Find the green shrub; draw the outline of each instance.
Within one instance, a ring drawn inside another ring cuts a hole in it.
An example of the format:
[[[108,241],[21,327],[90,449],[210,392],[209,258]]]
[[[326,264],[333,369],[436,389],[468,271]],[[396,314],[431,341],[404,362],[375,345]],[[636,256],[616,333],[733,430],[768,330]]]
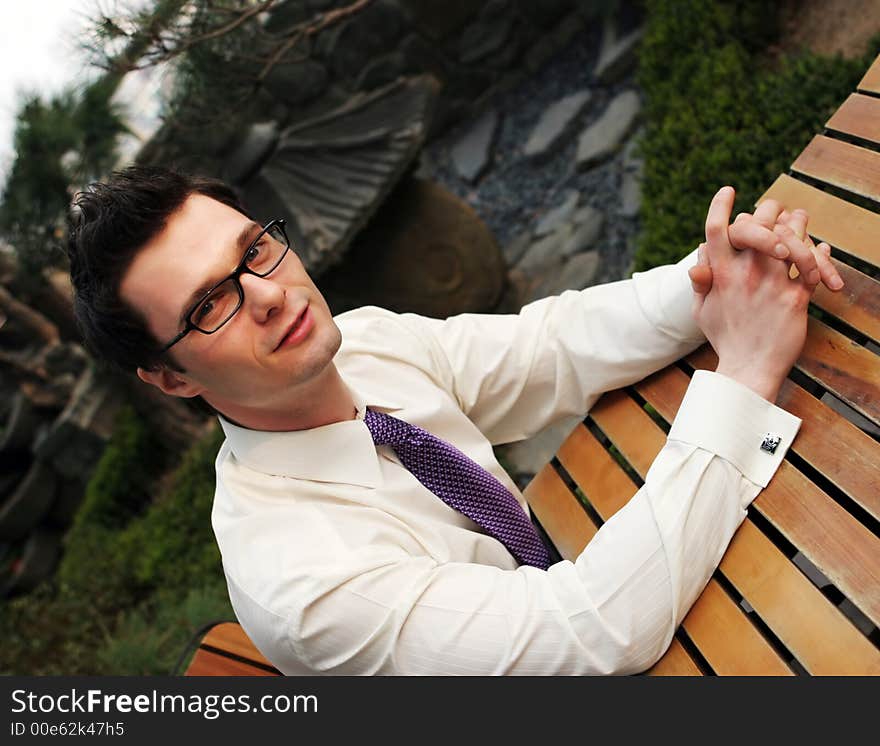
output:
[[[692,250],[701,239],[707,206],[720,185],[731,184],[738,190],[735,211],[751,211],[758,198],[789,165],[854,88],[880,48],[876,38],[863,58],[849,60],[806,54],[784,61],[774,68],[762,52],[776,36],[772,13],[758,0],[707,2],[700,0],[652,0],[647,3],[646,31],[640,54],[639,81],[645,94],[645,133],[639,146],[645,160],[641,234],[634,269],[641,270],[678,260]]]

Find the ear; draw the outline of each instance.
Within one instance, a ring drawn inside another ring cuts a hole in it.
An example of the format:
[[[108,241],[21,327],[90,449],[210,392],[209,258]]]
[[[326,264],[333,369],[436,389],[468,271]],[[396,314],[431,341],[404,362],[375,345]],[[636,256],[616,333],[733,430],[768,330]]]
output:
[[[155,386],[168,395],[186,398],[198,396],[205,388],[193,381],[184,374],[177,372],[166,367],[162,367],[155,370],[146,370],[142,368],[137,368],[137,375],[142,381]]]

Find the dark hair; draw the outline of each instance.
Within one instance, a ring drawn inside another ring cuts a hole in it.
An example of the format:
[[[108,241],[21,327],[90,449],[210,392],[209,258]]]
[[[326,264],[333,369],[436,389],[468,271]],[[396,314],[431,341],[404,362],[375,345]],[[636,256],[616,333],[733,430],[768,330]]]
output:
[[[161,353],[162,343],[152,335],[142,315],[121,300],[119,293],[121,281],[138,251],[164,228],[170,216],[181,207],[189,196],[196,193],[210,197],[251,218],[232,188],[218,179],[189,175],[165,168],[150,166],[132,166],[112,174],[106,182],[93,183],[74,197],[68,221],[68,252],[71,279],[74,290],[74,316],[86,347],[95,358],[124,372],[133,372],[139,367],[150,371],[165,367],[180,370],[168,353]]]

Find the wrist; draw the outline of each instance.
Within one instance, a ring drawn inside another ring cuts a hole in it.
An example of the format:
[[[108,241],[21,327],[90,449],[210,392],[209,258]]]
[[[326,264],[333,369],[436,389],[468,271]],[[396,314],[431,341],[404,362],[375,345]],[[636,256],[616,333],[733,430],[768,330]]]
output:
[[[759,370],[754,366],[739,366],[730,364],[720,360],[715,372],[733,380],[747,387],[772,404],[776,401],[782,381],[778,376],[769,375]]]

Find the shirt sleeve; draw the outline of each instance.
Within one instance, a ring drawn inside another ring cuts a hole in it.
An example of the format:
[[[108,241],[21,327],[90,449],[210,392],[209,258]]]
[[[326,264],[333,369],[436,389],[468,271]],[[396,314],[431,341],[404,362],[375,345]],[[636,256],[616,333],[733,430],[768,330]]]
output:
[[[560,561],[545,571],[523,565],[515,570],[459,562],[438,563],[431,558],[381,553],[338,581],[332,590],[315,585],[312,596],[299,598],[297,615],[260,619],[258,646],[284,673],[470,675],[624,674],[644,671],[660,658],[670,644],[674,632],[710,578],[754,497],[779,465],[801,422],[739,384],[716,373],[698,373],[692,380],[669,437],[635,496],[606,522],[575,561]],[[712,420],[736,424],[722,436],[701,426],[710,401]],[[767,432],[779,441],[773,452],[762,448]]]
[[[564,293],[528,304],[516,315],[464,314],[440,321],[403,313],[400,318],[433,349],[433,357],[461,408],[494,445],[524,439],[565,416],[583,415],[603,392],[633,383],[685,355],[706,340],[691,315],[692,291],[687,271],[696,261],[696,251],[678,263],[635,274],[632,279]]]

